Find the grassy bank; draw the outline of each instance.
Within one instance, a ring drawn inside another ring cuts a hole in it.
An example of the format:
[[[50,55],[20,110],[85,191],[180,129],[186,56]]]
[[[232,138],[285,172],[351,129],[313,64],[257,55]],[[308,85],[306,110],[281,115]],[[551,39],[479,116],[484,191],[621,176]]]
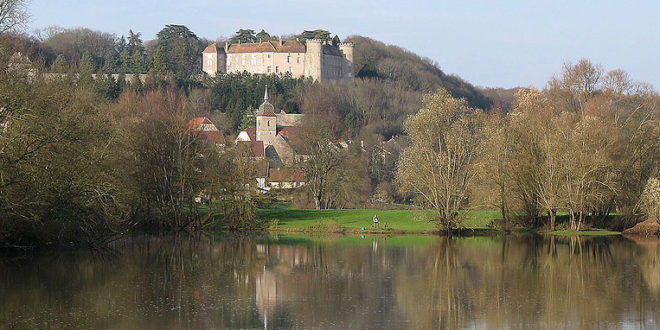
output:
[[[270,231],[287,232],[301,232],[306,231],[329,232],[363,232],[362,228],[365,228],[364,232],[421,233],[431,233],[437,230],[436,225],[429,221],[434,216],[434,212],[426,210],[385,210],[363,209],[325,210],[295,209],[284,205],[279,205],[274,208],[258,210],[258,215],[270,221]],[[499,214],[495,211],[480,210],[468,212],[463,224],[468,229],[488,229],[490,224]],[[380,226],[377,230],[373,228],[372,218],[374,214],[378,215]],[[387,230],[384,228],[387,223]]]
[[[271,208],[257,210],[258,216],[268,220],[270,224],[269,230],[273,232],[312,232],[335,233],[408,233],[421,234],[437,232],[436,224],[430,221],[436,214],[431,210],[387,210],[365,209],[325,210],[296,209],[287,205],[279,204]],[[497,232],[492,225],[493,221],[499,217],[499,212],[490,210],[472,210],[467,213],[462,224],[465,230],[483,232],[488,231]],[[564,236],[582,235],[587,236],[595,236],[618,235],[619,232],[597,229],[590,229],[579,232],[567,230],[560,230],[547,233],[551,235]],[[374,214],[378,215],[380,223],[380,228],[376,230],[373,226],[372,218]],[[388,225],[386,230],[384,224]]]

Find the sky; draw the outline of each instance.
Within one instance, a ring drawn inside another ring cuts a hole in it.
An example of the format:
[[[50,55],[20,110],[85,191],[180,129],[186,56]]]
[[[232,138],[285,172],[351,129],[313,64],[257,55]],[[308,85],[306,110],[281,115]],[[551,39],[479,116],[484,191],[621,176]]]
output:
[[[561,71],[563,63],[586,58],[608,70],[621,69],[628,72],[633,79],[650,83],[657,89],[660,85],[660,1],[625,0],[615,1],[560,0],[548,1],[535,0],[375,1],[351,0],[266,0],[129,0],[30,0],[29,8],[32,18],[29,31],[54,26],[68,28],[83,27],[125,36],[129,29],[142,33],[144,40],[155,39],[156,33],[167,24],[183,24],[199,36],[212,40],[222,36],[229,37],[239,28],[264,29],[272,35],[296,34],[306,30],[321,28],[343,37],[361,35],[402,47],[436,62],[445,73],[457,75],[475,85],[485,87],[544,87],[550,78]]]

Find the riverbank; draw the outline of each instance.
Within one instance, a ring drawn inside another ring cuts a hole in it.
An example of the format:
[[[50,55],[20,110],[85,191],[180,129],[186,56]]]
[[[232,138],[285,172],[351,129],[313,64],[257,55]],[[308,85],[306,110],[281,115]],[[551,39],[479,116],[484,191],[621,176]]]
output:
[[[269,221],[268,231],[276,233],[334,233],[357,234],[431,234],[439,232],[437,227],[431,220],[435,213],[429,210],[387,210],[365,209],[324,210],[296,209],[286,205],[278,205],[272,208],[258,210],[256,214]],[[462,232],[467,234],[496,233],[504,233],[493,226],[494,221],[499,218],[499,212],[490,210],[473,210],[468,212],[463,222]],[[600,236],[619,235],[620,232],[598,229],[590,229],[579,232],[575,231],[561,230],[549,232],[546,234],[561,236]],[[372,219],[375,213],[379,219],[379,228],[374,228]]]

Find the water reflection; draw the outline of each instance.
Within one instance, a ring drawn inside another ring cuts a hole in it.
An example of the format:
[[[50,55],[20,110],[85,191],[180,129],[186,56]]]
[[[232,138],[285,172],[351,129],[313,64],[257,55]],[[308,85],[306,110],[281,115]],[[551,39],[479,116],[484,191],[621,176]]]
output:
[[[116,243],[116,254],[76,253],[18,261],[0,258],[0,327],[37,328],[156,328],[160,329],[241,328],[474,328],[533,327],[537,328],[660,327],[660,246],[658,241],[634,241],[623,238],[547,238],[531,236],[444,238],[427,236],[382,238],[281,236],[275,238],[227,236],[214,239],[138,238]]]

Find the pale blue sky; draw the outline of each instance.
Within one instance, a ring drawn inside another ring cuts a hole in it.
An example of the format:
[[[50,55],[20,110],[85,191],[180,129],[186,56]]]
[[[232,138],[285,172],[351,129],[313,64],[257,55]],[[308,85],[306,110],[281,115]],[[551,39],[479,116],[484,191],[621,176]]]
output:
[[[652,83],[656,88],[660,87],[660,1],[640,0],[621,1],[515,0],[416,1],[280,0],[276,1],[248,0],[221,1],[217,0],[31,0],[31,30],[54,25],[65,27],[84,27],[120,35],[131,29],[142,33],[145,40],[155,38],[155,34],[166,24],[184,24],[199,36],[211,39],[230,35],[239,28],[265,29],[272,34],[294,34],[306,29],[324,28],[342,37],[358,34],[400,46],[436,61],[446,73],[456,74],[476,85],[490,87],[543,86],[552,75],[560,71],[562,62],[588,58],[608,69],[619,68],[629,72],[634,79]]]

